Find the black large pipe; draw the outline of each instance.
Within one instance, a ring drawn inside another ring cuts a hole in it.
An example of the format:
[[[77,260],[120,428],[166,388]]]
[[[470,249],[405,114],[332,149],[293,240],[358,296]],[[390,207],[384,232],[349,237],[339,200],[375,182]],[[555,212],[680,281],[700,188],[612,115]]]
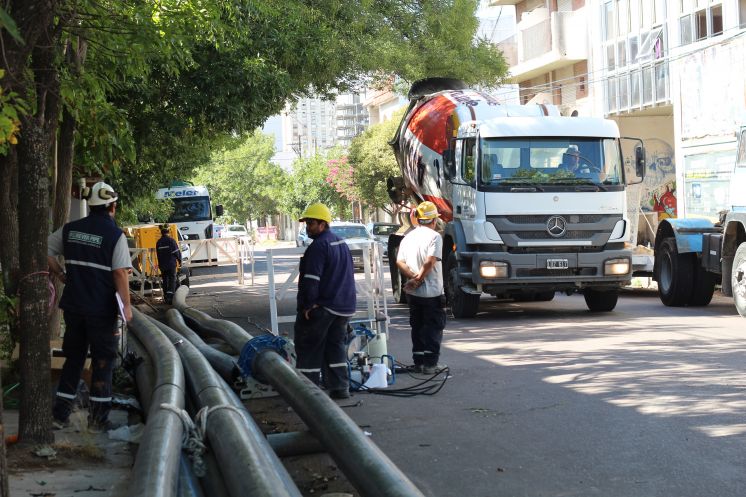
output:
[[[252,371],[258,374],[277,390],[326,448],[342,471],[355,488],[365,497],[424,497],[420,491],[330,398],[308,379],[296,372],[290,364],[274,350],[267,349],[258,352],[251,366]],[[209,327],[217,332],[225,329],[225,336],[238,351],[238,336],[252,336],[233,323],[208,317]],[[174,298],[174,306],[185,314],[189,311],[195,320],[206,314],[188,307],[185,302],[188,288],[180,287]]]
[[[231,403],[250,417],[250,414],[230,386],[230,382],[234,380],[239,373],[238,367],[232,357],[216,350],[205,343],[197,333],[187,326],[181,314],[176,309],[169,309],[166,314],[166,318],[170,327],[192,343],[199,350],[227,384],[223,384],[225,391],[230,393]],[[324,447],[313,434],[307,431],[268,434],[266,438],[274,452],[280,457],[287,457],[314,453],[325,452]],[[166,326],[162,323],[153,321],[159,326]],[[248,422],[254,422],[252,417]]]
[[[211,448],[215,453],[221,468],[229,494],[233,497],[243,497],[247,495],[287,497],[301,497],[301,493],[295,485],[287,471],[272,450],[260,429],[246,416],[232,405],[230,395],[221,384],[223,380],[218,376],[198,349],[169,327],[162,325],[160,329],[175,345],[186,366],[188,386],[194,400],[198,404],[197,408],[205,407],[209,409],[207,424],[207,437]]]
[[[155,372],[151,357],[136,335],[133,334],[127,337],[127,343],[130,352],[134,353],[137,362],[135,366],[135,378],[139,396],[139,400],[142,407],[143,418],[146,420],[151,404],[151,398],[155,383]]]
[[[147,422],[136,457],[132,473],[133,477],[128,494],[133,497],[172,497],[176,495],[177,489],[183,426],[182,421],[177,413],[160,406],[164,404],[179,408],[184,407],[184,373],[181,361],[174,347],[142,313],[133,308],[133,318],[127,327],[139,339],[151,358],[158,358],[155,368],[156,377],[147,418]]]
[[[200,336],[187,326],[181,314],[176,309],[169,309],[166,313],[166,319],[169,327],[184,337],[196,347],[201,352],[216,371],[224,380],[230,384],[240,375],[240,371],[234,359],[229,355],[219,351],[204,342]]]
[[[146,419],[150,406],[150,401],[155,381],[155,372],[151,357],[135,335],[129,335],[127,340],[129,351],[134,353],[136,357],[137,363],[135,367],[135,377],[144,419]],[[192,470],[191,465],[186,459],[186,455],[182,450],[179,468],[179,477],[177,491],[177,497],[203,497],[203,495],[200,482]]]

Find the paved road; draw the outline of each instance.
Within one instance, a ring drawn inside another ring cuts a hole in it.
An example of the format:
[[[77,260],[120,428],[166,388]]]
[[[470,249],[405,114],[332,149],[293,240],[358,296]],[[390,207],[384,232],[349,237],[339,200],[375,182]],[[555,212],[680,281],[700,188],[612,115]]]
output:
[[[670,309],[662,306],[653,291],[625,292],[614,314],[588,314],[582,296],[558,296],[550,303],[521,304],[501,303],[483,297],[483,311],[474,320],[450,320],[442,352],[453,376],[439,394],[430,398],[398,399],[372,397],[350,415],[374,432],[374,439],[428,496],[647,496],[746,496],[746,419],[743,412],[746,405],[746,331],[730,300],[721,297],[705,309]],[[394,309],[391,349],[407,359],[406,312]]]
[[[661,305],[654,291],[625,291],[614,313],[590,314],[581,296],[559,296],[549,303],[504,303],[484,296],[480,314],[473,320],[450,320],[446,330],[442,359],[450,366],[451,376],[438,395],[401,398],[357,393],[345,409],[428,497],[550,496],[663,497],[746,496],[746,418],[743,411],[746,406],[746,322],[738,316],[730,299],[718,297],[706,308],[670,309]],[[216,287],[202,289],[205,309],[239,317],[246,311],[256,322],[269,321],[260,285],[232,298]],[[407,308],[391,304],[390,352],[401,362],[410,363]],[[412,386],[419,380],[402,375],[392,388]]]

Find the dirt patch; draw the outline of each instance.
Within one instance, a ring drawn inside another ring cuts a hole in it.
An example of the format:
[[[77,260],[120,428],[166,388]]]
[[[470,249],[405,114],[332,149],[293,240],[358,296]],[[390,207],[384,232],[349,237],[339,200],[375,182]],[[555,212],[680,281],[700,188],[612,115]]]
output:
[[[359,495],[337,466],[331,457],[326,453],[285,457],[281,459],[283,464],[303,495],[307,497],[314,497],[328,493],[345,493],[355,496]],[[264,434],[292,432],[308,430],[307,426],[287,404],[284,400],[278,397],[273,397],[248,401],[244,404]]]
[[[76,445],[67,442],[50,445],[46,448],[52,448],[54,453],[45,450],[41,447],[22,444],[12,445],[7,448],[8,469],[10,473],[23,473],[28,471],[39,470],[78,469],[88,467],[95,467],[106,460],[104,452],[100,447],[92,444]],[[37,454],[42,452],[49,454],[47,456]]]

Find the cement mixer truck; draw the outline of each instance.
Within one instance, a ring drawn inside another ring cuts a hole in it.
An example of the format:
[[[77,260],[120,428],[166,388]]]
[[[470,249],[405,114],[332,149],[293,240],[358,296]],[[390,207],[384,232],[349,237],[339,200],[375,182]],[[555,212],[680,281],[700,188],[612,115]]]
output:
[[[621,139],[615,122],[599,118],[562,117],[556,107],[547,105],[504,105],[488,94],[470,89],[457,79],[433,78],[415,83],[409,92],[410,104],[391,143],[403,176],[388,179],[389,197],[411,216],[401,215],[405,228],[390,236],[388,249],[394,296],[403,303],[402,288],[404,281],[395,264],[399,242],[414,223],[410,213],[418,202],[428,199],[438,206],[442,220],[444,285],[447,299],[455,318],[472,317],[477,313],[482,293],[523,301],[550,301],[556,292],[583,293],[589,311],[608,312],[616,307],[619,289],[631,281],[631,225],[627,216],[626,185],[642,181],[644,174],[644,149],[639,139]],[[629,152],[625,165],[622,142]]]

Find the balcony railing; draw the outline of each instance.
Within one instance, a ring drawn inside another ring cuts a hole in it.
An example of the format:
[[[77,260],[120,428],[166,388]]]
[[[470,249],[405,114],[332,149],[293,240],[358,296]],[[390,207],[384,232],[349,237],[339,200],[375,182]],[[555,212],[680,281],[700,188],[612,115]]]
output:
[[[573,64],[588,58],[587,19],[585,8],[574,11],[552,12],[547,18],[534,22],[523,22],[518,25],[519,30],[516,36],[501,43],[499,45],[511,67],[511,73],[516,82],[524,81],[552,70]],[[515,51],[515,57],[511,54]]]

